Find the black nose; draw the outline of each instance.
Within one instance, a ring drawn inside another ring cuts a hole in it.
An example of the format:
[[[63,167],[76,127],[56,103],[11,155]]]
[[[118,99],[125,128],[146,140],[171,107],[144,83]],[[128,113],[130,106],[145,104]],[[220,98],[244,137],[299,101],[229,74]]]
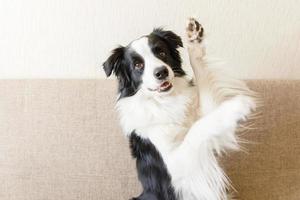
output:
[[[159,67],[154,70],[154,76],[159,80],[166,79],[164,78],[168,77],[169,73],[167,68],[164,66],[160,67]]]

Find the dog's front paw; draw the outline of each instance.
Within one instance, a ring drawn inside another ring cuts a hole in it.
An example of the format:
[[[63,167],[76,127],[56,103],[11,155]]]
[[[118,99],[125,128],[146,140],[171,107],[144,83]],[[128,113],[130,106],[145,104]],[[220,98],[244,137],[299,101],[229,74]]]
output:
[[[204,30],[202,26],[197,20],[193,18],[189,18],[187,23],[186,30],[186,34],[189,42],[194,43],[201,43],[203,39],[204,34]]]
[[[252,111],[255,110],[256,106],[255,102],[252,97],[242,95],[238,95],[229,100],[228,99],[227,105],[228,113],[231,113],[232,115],[231,117],[235,119],[237,122],[243,120],[241,121],[245,121]]]

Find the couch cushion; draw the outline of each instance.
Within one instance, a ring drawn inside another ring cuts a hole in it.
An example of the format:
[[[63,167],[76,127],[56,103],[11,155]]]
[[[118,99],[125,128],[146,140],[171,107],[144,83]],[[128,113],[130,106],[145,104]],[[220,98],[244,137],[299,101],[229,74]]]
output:
[[[106,200],[127,199],[139,193],[140,187],[136,176],[134,162],[131,158],[128,147],[127,139],[121,133],[116,114],[114,110],[116,84],[111,80],[0,80],[0,199],[7,200],[69,199],[92,200],[97,199]],[[254,200],[279,199],[294,200],[299,199],[300,191],[300,81],[249,81],[250,87],[261,93],[265,103],[261,116],[256,120],[255,128],[243,137],[252,142],[244,145],[247,149],[247,153],[241,152],[229,154],[223,160],[225,166],[234,186],[239,192],[239,198],[247,200]]]
[[[246,153],[240,152],[231,154],[224,160],[227,168],[228,174],[232,181],[234,186],[239,192],[239,198],[247,200],[296,200],[300,198],[300,81],[252,81],[248,83],[252,89],[259,92],[262,98],[264,105],[255,121],[254,129],[245,134],[243,138],[251,142],[244,145],[246,148]]]

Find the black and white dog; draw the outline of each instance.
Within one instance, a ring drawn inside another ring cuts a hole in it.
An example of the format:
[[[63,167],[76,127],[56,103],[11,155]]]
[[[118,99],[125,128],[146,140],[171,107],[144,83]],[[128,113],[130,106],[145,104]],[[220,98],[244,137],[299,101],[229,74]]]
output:
[[[204,29],[195,19],[190,18],[186,27],[187,39],[187,46],[191,65],[195,75],[194,80],[190,80],[181,66],[181,59],[178,48],[183,46],[182,39],[173,32],[160,29],[156,29],[150,34],[135,40],[125,47],[121,46],[115,49],[103,65],[104,70],[107,76],[115,74],[119,83],[117,107],[120,115],[121,125],[130,142],[130,147],[137,166],[138,176],[143,188],[142,195],[132,199],[147,200],[214,200],[229,199],[227,192],[229,181],[218,163],[217,157],[226,149],[238,149],[238,138],[235,133],[240,121],[245,121],[255,106],[255,101],[251,96],[251,92],[243,82],[226,78],[220,75],[205,62],[205,52],[203,41]]]

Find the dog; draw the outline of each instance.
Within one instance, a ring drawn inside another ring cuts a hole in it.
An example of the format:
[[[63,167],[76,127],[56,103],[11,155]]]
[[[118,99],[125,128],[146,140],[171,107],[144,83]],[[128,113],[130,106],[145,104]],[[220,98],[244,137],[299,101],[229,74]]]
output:
[[[218,200],[229,199],[227,192],[231,184],[218,162],[218,158],[226,149],[239,149],[239,140],[236,130],[241,122],[246,120],[254,110],[256,105],[252,92],[243,81],[231,79],[221,75],[207,64],[204,41],[204,30],[201,24],[194,18],[189,18],[186,28],[186,44],[191,66],[194,73],[194,78],[189,78],[182,67],[182,60],[178,50],[183,46],[182,39],[173,32],[159,28],[155,29],[149,35],[143,36],[133,41],[128,46],[120,46],[113,50],[110,56],[103,64],[103,68],[107,76],[114,74],[117,78],[118,84],[118,94],[116,106],[120,117],[121,126],[129,141],[132,155],[136,160],[136,166],[139,180],[143,188],[143,192],[132,200]]]

